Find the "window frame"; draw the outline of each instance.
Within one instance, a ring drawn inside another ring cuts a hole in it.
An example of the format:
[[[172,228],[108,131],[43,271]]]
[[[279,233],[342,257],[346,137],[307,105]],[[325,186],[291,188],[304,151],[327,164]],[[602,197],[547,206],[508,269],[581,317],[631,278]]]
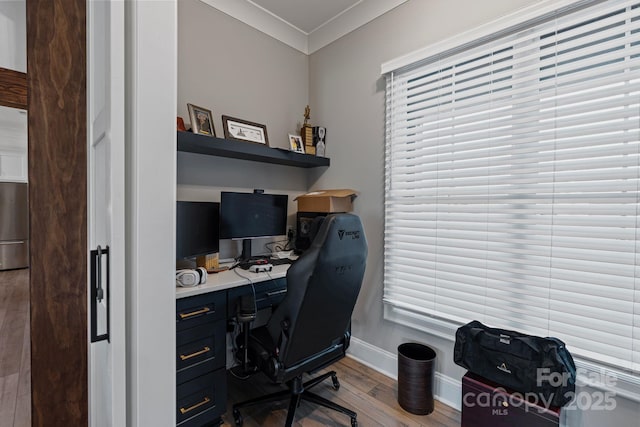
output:
[[[460,35],[382,64],[381,70],[383,75],[412,68],[419,64],[428,63],[439,57],[445,57],[466,50],[471,46],[502,37],[527,25],[533,25],[546,19],[550,14],[563,13],[574,8],[581,8],[600,3],[602,1],[545,1]],[[640,375],[636,373],[629,373],[611,366],[577,358],[576,363],[583,371],[582,379],[585,384],[607,391],[612,391],[640,403]],[[454,340],[456,330],[459,325],[445,319],[426,316],[385,303],[383,308],[385,319],[413,328],[421,330],[450,341]],[[618,380],[616,385],[590,380],[594,378],[590,373],[599,373],[601,378],[611,374]],[[385,173],[385,206],[388,201],[388,192],[389,178]],[[391,129],[387,122],[386,131],[387,142],[391,137]],[[385,156],[391,156],[388,143],[385,150]],[[386,108],[391,108],[388,98]]]

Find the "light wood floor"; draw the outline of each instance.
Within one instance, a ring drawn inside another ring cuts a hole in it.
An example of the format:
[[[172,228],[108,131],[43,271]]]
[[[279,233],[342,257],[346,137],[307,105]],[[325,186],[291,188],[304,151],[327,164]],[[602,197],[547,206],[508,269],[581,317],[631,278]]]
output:
[[[414,427],[425,426],[456,427],[460,425],[460,412],[436,401],[434,413],[424,416],[417,416],[404,411],[397,402],[397,394],[396,381],[347,357],[330,367],[337,372],[340,383],[339,391],[334,390],[329,379],[313,388],[313,392],[357,412],[358,427]],[[229,400],[223,426],[234,426],[232,411],[233,403],[284,389],[273,384],[263,374],[256,374],[248,380],[239,380],[229,374]],[[296,412],[294,426],[301,427],[350,426],[350,420],[347,416],[303,401]],[[245,427],[282,427],[286,419],[288,401],[280,403],[262,405],[241,409]]]
[[[31,425],[30,358],[29,303],[29,269],[0,271],[0,427],[27,427]]]

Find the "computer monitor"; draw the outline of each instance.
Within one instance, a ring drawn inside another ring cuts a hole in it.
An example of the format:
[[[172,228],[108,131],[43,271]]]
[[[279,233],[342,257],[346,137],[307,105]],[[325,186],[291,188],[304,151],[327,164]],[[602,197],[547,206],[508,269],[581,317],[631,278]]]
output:
[[[176,214],[176,259],[184,259],[219,252],[219,232],[220,204],[212,202],[202,202],[178,201]]]
[[[220,239],[243,239],[243,250],[240,259],[248,261],[251,257],[251,239],[263,237],[282,236],[286,235],[288,195],[265,194],[261,192],[246,193],[234,192],[221,192],[220,223]]]

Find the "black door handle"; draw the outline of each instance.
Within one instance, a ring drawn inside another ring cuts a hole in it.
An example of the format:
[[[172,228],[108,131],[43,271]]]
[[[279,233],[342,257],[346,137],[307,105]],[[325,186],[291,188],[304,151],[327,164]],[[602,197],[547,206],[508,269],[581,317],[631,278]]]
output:
[[[96,250],[90,250],[91,286],[91,343],[105,340],[109,341],[110,316],[109,295],[109,247],[103,248],[99,245]],[[98,335],[97,308],[97,304],[103,301],[105,300],[106,306],[106,332]],[[103,254],[106,258],[106,283],[102,283],[102,260]],[[107,290],[105,299],[105,286]]]

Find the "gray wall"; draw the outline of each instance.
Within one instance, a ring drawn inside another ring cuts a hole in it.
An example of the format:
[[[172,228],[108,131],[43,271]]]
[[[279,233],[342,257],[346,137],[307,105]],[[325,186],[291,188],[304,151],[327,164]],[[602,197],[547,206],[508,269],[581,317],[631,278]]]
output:
[[[267,125],[271,146],[287,148],[287,133],[297,133],[305,104],[311,104],[311,124],[327,126],[327,154],[331,159],[331,168],[307,170],[182,153],[178,153],[178,200],[218,200],[220,190],[261,188],[294,196],[309,189],[332,188],[355,188],[360,194],[355,203],[355,210],[363,219],[370,247],[366,278],[353,318],[354,337],[394,354],[399,343],[410,341],[424,342],[435,348],[438,354],[437,370],[447,376],[459,379],[465,372],[452,362],[453,341],[445,340],[384,320],[382,299],[384,155],[384,80],[380,75],[380,65],[384,62],[460,33],[537,2],[539,0],[412,0],[316,52],[309,57],[196,0],[180,0],[179,8],[178,114],[187,119],[186,102],[212,109],[217,135],[222,136],[220,114],[227,114]],[[620,398],[615,413],[605,412],[586,415],[575,410],[569,417],[571,426],[597,426],[606,425],[633,426],[640,407],[635,403]],[[295,203],[290,202],[289,213],[296,212]],[[234,249],[227,246],[221,250],[231,254]]]
[[[217,137],[224,137],[221,115],[227,115],[266,125],[270,147],[289,148],[288,133],[297,134],[302,123],[304,110],[308,102],[308,56],[197,0],[179,0],[178,5],[178,91],[177,115],[188,121],[187,102],[212,110]],[[307,191],[312,182],[313,174],[323,174],[327,168],[312,172],[299,168],[184,153],[178,153],[177,200],[208,201],[219,201],[220,191],[250,191],[257,188],[273,193],[290,195],[289,224],[294,226],[297,207],[292,198]],[[237,255],[239,248],[238,242],[222,241],[220,257],[224,258]],[[260,244],[270,241],[262,239],[253,244],[254,253],[264,251]]]
[[[220,115],[226,115],[266,125],[270,147],[289,148],[287,134],[297,132],[303,119],[304,109],[308,102],[308,56],[236,20],[197,0],[179,0],[178,5],[178,115],[189,122],[186,103],[190,103],[213,110],[215,129],[218,137],[224,137]]]
[[[435,348],[438,354],[437,370],[452,378],[460,378],[465,371],[453,364],[452,357],[453,342],[434,337],[384,320],[382,297],[383,292],[384,164],[384,96],[385,82],[379,71],[382,63],[473,28],[535,2],[531,0],[496,0],[479,2],[472,0],[411,0],[397,8],[329,45],[310,56],[310,101],[312,116],[321,124],[327,127],[327,155],[332,159],[331,172],[321,177],[315,184],[319,187],[350,187],[358,190],[360,194],[355,203],[356,211],[363,219],[369,243],[369,255],[366,278],[353,319],[353,336],[393,353],[400,343],[408,341],[424,342]]]
[[[370,249],[365,282],[353,318],[353,336],[394,354],[400,343],[412,341],[428,344],[437,351],[437,371],[451,378],[460,379],[465,371],[453,363],[453,341],[447,340],[384,320],[383,315],[383,274],[384,114],[384,78],[379,74],[382,63],[449,37],[456,35],[536,2],[538,0],[494,0],[488,1],[466,0],[410,0],[397,8],[318,51],[310,56],[310,103],[314,124],[327,126],[327,154],[331,159],[330,173],[322,175],[313,184],[314,188],[350,187],[358,190],[360,194],[355,203],[356,212],[363,218]],[[636,426],[640,407],[637,403],[618,397],[616,411],[567,411],[566,424],[573,426]],[[582,389],[590,394],[599,391]]]

